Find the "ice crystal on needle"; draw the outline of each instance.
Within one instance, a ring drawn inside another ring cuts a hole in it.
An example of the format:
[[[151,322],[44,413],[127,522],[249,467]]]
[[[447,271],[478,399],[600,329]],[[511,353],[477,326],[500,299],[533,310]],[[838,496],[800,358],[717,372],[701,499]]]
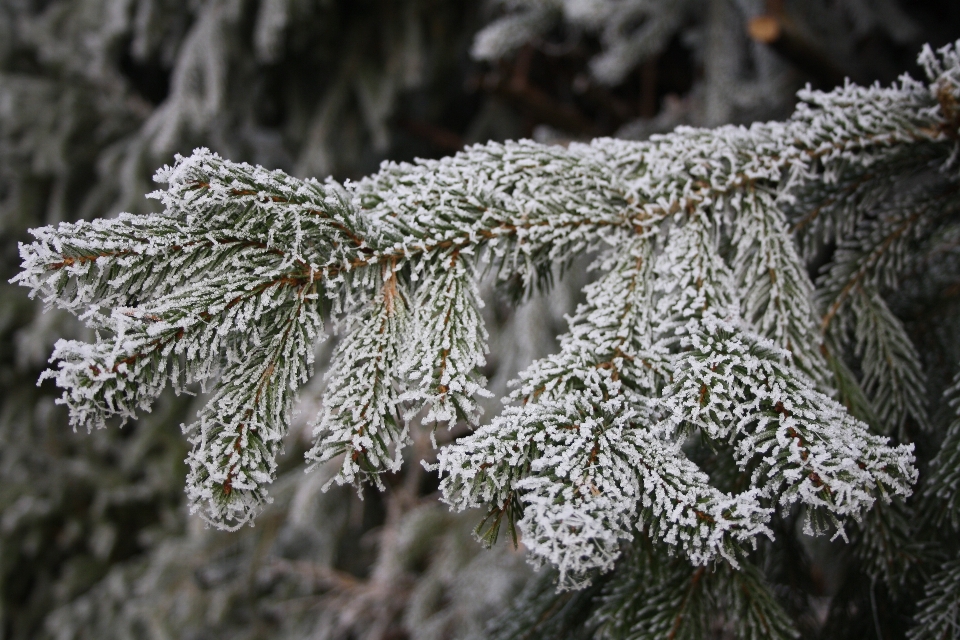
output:
[[[193,446],[187,492],[194,508],[216,526],[237,527],[252,520],[265,500],[297,390],[312,374],[312,353],[329,326],[340,334],[308,459],[315,464],[342,457],[336,482],[359,484],[398,468],[411,430],[465,422],[475,430],[437,453],[443,499],[457,509],[480,506],[489,510],[479,534],[491,542],[503,527],[522,537],[535,562],[556,565],[562,587],[580,587],[617,561],[624,541],[641,534],[683,554],[696,566],[720,559],[735,568],[759,536],[773,536],[772,513],[800,504],[814,533],[862,516],[877,500],[908,495],[916,478],[911,445],[893,444],[882,433],[924,414],[917,354],[879,291],[922,265],[896,257],[903,244],[943,232],[955,209],[960,57],[955,47],[923,54],[928,83],[904,78],[892,88],[845,86],[829,93],[806,91],[793,118],[785,122],[710,130],[685,128],[643,143],[606,139],[562,148],[528,142],[476,145],[444,160],[384,165],[378,173],[357,183],[317,182],[226,160],[202,148],[157,173],[164,213],[36,229],[36,243],[22,245],[23,272],[15,279],[48,302],[77,314],[98,332],[95,343],[61,342],[52,371],[75,427],[99,428],[147,409],[163,388],[199,384],[212,395],[196,422],[184,428]],[[576,255],[594,253],[600,277],[588,287],[558,353],[533,363],[521,376],[503,414],[480,426],[477,396],[486,393],[481,372],[487,345],[477,281],[486,269],[519,300],[545,287]],[[729,456],[743,480],[736,490],[723,489],[688,457],[684,444],[693,435]],[[910,176],[917,188],[901,192],[895,211],[880,215],[847,196]],[[860,383],[837,364],[837,353],[861,360],[862,396],[875,405],[877,425],[849,414],[843,400]],[[819,283],[812,282],[803,259],[844,238]]]

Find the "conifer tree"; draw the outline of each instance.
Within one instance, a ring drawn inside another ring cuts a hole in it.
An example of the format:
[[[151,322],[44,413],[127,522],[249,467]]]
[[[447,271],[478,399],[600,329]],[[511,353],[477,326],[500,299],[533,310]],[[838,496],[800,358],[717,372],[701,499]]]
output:
[[[640,143],[606,138],[562,148],[530,142],[477,144],[445,160],[390,163],[359,182],[303,180],[199,150],[158,171],[160,213],[39,228],[32,244],[21,244],[22,272],[15,279],[50,306],[70,311],[96,333],[93,342],[59,341],[51,371],[75,427],[95,429],[142,414],[166,387],[209,393],[196,421],[184,428],[191,446],[187,492],[193,510],[214,526],[235,529],[253,521],[264,507],[297,390],[312,376],[314,347],[331,331],[339,335],[308,461],[340,465],[328,484],[377,485],[401,463],[403,448],[446,425],[470,424],[474,431],[438,448],[436,466],[443,500],[455,509],[486,508],[476,533],[490,544],[502,533],[523,543],[532,562],[549,568],[494,630],[502,637],[702,637],[719,629],[744,637],[794,637],[812,614],[809,602],[777,587],[782,558],[822,535],[844,540],[866,576],[877,635],[881,634],[876,592],[894,602],[919,600],[912,637],[942,637],[956,629],[960,580],[955,561],[956,537],[923,522],[955,527],[956,389],[937,380],[955,361],[924,374],[924,365],[955,346],[957,168],[960,134],[960,43],[920,54],[925,80],[904,76],[891,87],[846,85],[829,92],[805,90],[791,119],[746,127],[684,128]],[[516,301],[546,290],[579,255],[592,255],[597,273],[556,352],[524,370],[502,413],[485,425],[479,421],[486,339],[477,282],[487,272]],[[828,627],[857,616],[849,610],[829,614]]]

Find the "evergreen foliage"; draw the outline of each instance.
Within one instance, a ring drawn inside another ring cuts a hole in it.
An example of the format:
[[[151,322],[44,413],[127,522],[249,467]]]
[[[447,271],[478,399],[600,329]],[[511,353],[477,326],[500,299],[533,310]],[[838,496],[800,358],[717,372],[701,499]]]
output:
[[[449,153],[459,142],[437,146],[409,123],[449,127],[469,141],[519,134],[513,113],[502,109],[496,122],[484,115],[484,95],[465,95],[469,42],[478,25],[478,8],[470,3],[405,0],[287,2],[274,0],[193,2],[189,0],[16,0],[0,3],[0,381],[0,637],[20,640],[41,637],[143,637],[146,627],[173,637],[300,634],[305,620],[320,625],[315,607],[304,607],[280,629],[271,597],[314,597],[330,584],[304,580],[297,569],[273,570],[272,561],[287,559],[294,547],[299,560],[344,570],[363,582],[378,557],[371,529],[404,527],[404,516],[382,521],[388,499],[369,496],[364,502],[335,492],[317,517],[290,514],[291,495],[310,495],[310,483],[296,464],[309,444],[309,426],[299,421],[285,442],[277,473],[288,480],[270,516],[277,527],[262,526],[232,535],[191,525],[183,493],[188,444],[178,425],[193,422],[201,401],[196,396],[164,394],[150,412],[123,429],[105,429],[90,436],[65,430],[67,409],[54,406],[55,386],[35,384],[58,337],[91,341],[92,334],[65,312],[48,313],[7,280],[19,270],[18,242],[28,239],[27,228],[157,208],[142,196],[154,172],[177,151],[205,144],[232,158],[242,158],[299,175],[360,175],[375,169],[383,158]],[[406,624],[408,598],[450,582],[447,572],[465,571],[473,556],[459,519],[444,520],[437,556],[393,560],[404,576],[391,589],[370,585],[366,608],[352,619],[395,628]],[[464,630],[490,616],[484,608],[500,600],[473,593],[437,615],[424,605],[417,620]],[[505,582],[525,576],[523,563],[490,563]],[[250,589],[245,575],[259,575],[269,592]],[[401,605],[388,605],[389,624],[378,618],[381,605],[390,600]],[[403,554],[405,547],[382,546],[383,554]],[[413,510],[417,500],[402,498],[405,514]],[[323,385],[318,378],[307,398]]]
[[[774,519],[802,519],[805,532],[855,538],[865,567],[893,593],[904,572],[887,558],[905,528],[867,525],[907,521],[914,487],[954,524],[956,425],[950,427],[932,473],[919,486],[913,439],[936,427],[919,352],[894,308],[954,278],[955,247],[960,115],[960,43],[920,56],[926,82],[904,77],[892,87],[846,85],[830,92],[805,91],[791,120],[743,127],[685,128],[641,143],[606,138],[562,148],[529,142],[475,145],[445,160],[383,165],[379,173],[358,182],[301,180],[198,150],[157,173],[162,213],[39,228],[34,243],[21,245],[23,271],[14,279],[50,305],[71,312],[96,332],[95,342],[58,342],[52,372],[75,427],[97,428],[146,410],[167,385],[181,392],[197,384],[210,395],[196,422],[184,428],[192,445],[187,492],[193,508],[218,527],[239,528],[262,509],[298,388],[310,377],[314,347],[331,327],[342,335],[309,458],[317,463],[344,456],[335,483],[382,483],[382,473],[398,468],[404,446],[444,423],[466,422],[476,429],[438,451],[442,498],[455,508],[486,507],[489,512],[480,536],[492,542],[503,525],[521,538],[534,563],[553,565],[560,590],[597,586],[574,595],[552,595],[538,582],[526,610],[542,612],[531,624],[577,624],[602,637],[701,637],[719,625],[743,637],[792,637],[796,633],[760,571],[784,536],[774,534]],[[581,254],[595,255],[598,272],[556,353],[524,371],[503,413],[485,426],[478,423],[486,335],[479,310],[478,274],[488,269],[513,297],[533,296]],[[958,573],[950,563],[928,581],[912,634],[936,636],[955,623]]]

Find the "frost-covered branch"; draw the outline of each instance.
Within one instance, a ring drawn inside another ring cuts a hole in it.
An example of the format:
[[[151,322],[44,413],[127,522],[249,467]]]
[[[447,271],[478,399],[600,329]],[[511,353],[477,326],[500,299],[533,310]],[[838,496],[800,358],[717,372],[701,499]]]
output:
[[[615,563],[623,544],[641,529],[699,566],[720,556],[734,566],[759,536],[771,536],[770,515],[799,503],[817,530],[863,514],[877,499],[908,495],[916,478],[911,445],[889,443],[830,396],[864,398],[884,425],[923,417],[922,376],[909,340],[877,290],[902,270],[891,251],[908,239],[921,243],[949,221],[950,196],[924,203],[922,190],[906,191],[899,215],[879,215],[848,200],[866,188],[887,189],[899,171],[940,170],[941,195],[955,190],[960,116],[960,53],[949,48],[922,56],[929,83],[904,78],[891,88],[847,86],[828,93],[806,91],[794,117],[785,122],[708,130],[687,128],[640,143],[607,139],[561,148],[526,142],[478,145],[443,160],[384,165],[378,173],[357,183],[318,182],[233,162],[202,149],[157,173],[163,213],[37,229],[35,243],[20,246],[24,271],[14,279],[42,298],[79,316],[98,332],[94,344],[60,343],[52,372],[75,426],[93,428],[147,409],[167,384],[179,391],[196,382],[212,394],[196,423],[186,428],[193,444],[188,491],[193,507],[218,526],[235,527],[251,520],[265,500],[297,390],[311,374],[312,353],[330,326],[341,334],[308,458],[315,464],[343,456],[336,482],[358,484],[397,469],[411,429],[463,422],[477,429],[438,453],[444,499],[456,508],[486,506],[491,540],[503,523],[519,530],[536,561],[556,564],[563,587],[580,586]],[[476,280],[488,269],[508,292],[521,299],[543,288],[579,254],[594,253],[601,276],[589,287],[558,352],[525,370],[504,414],[479,426],[486,338]],[[855,373],[823,344],[824,318],[792,230],[801,234],[801,247],[827,247],[844,228],[864,229],[857,242],[839,248],[821,286],[830,304],[858,318],[857,330],[826,337],[863,361]],[[694,433],[731,456],[747,483],[735,492],[722,490],[685,455],[684,439]]]

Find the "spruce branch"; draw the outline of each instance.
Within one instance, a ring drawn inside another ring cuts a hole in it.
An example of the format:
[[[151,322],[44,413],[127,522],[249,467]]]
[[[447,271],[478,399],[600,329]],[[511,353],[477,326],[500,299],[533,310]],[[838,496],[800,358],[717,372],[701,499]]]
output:
[[[700,564],[720,553],[732,561],[735,545],[767,531],[763,524],[766,514],[750,491],[741,496],[724,495],[709,485],[708,478],[681,454],[678,442],[665,438],[653,428],[660,418],[651,397],[657,395],[657,370],[664,371],[665,358],[652,349],[650,240],[642,236],[618,256],[606,277],[587,288],[587,301],[572,320],[570,333],[562,340],[560,353],[530,366],[512,399],[523,403],[508,408],[501,417],[439,453],[440,471],[446,474],[441,485],[445,500],[458,509],[487,504],[507,504],[516,493],[524,511],[518,526],[532,555],[559,568],[560,585],[568,588],[588,583],[594,570],[608,571],[619,554],[619,544],[638,524],[647,523],[660,539],[680,547]]]
[[[954,636],[960,626],[960,576],[960,561],[953,559],[945,564],[928,582],[924,599],[919,602],[919,610],[916,616],[917,624],[909,630],[908,637],[912,640],[919,640],[925,638],[948,638]]]
[[[838,247],[828,272],[820,279],[818,296],[825,311],[821,323],[821,330],[834,336],[835,342],[842,344],[852,342],[863,372],[861,384],[871,402],[878,421],[877,427],[885,433],[902,428],[905,419],[910,416],[920,427],[929,429],[925,397],[925,380],[918,354],[899,320],[893,315],[879,292],[896,288],[903,277],[916,270],[917,257],[924,253],[915,249],[938,235],[957,208],[957,185],[936,178],[932,185],[928,179],[892,198],[869,218],[862,220],[859,227]]]
[[[624,557],[613,577],[605,581],[589,626],[598,628],[597,637],[606,640],[617,640],[625,638],[701,638],[709,635],[719,626],[739,638],[795,638],[798,634],[761,574],[755,567],[747,562],[738,570],[723,562],[713,567],[692,566],[681,558],[663,558],[649,540],[639,536],[637,541]]]
[[[477,371],[485,362],[487,334],[479,310],[483,306],[472,265],[457,249],[447,255],[440,255],[432,267],[417,275],[425,281],[418,291],[412,343],[408,346],[401,372],[410,379],[414,388],[400,398],[411,403],[406,415],[412,417],[428,406],[430,410],[422,420],[427,423],[445,422],[453,426],[458,420],[475,427],[482,411],[474,399],[478,396],[491,396],[485,387],[486,381]]]
[[[954,529],[960,529],[960,465],[960,373],[952,382],[954,383],[944,392],[944,398],[952,410],[952,419],[947,429],[945,438],[937,455],[932,462],[932,470],[925,487],[924,496],[928,505],[936,516],[934,520],[939,523],[949,522]]]
[[[313,345],[322,332],[322,320],[315,307],[316,294],[306,286],[297,293],[296,303],[288,306],[280,318],[279,331],[267,337],[260,347],[251,351],[243,363],[237,362],[227,369],[195,423],[183,427],[193,447],[188,457],[187,495],[193,512],[200,511],[206,522],[234,531],[252,520],[267,499],[266,488],[276,476],[276,460],[289,424],[296,393],[312,373]]]
[[[782,365],[773,343],[739,331],[727,322],[706,322],[704,332],[691,338],[692,351],[680,361],[675,381],[665,400],[673,415],[668,422],[680,431],[695,427],[711,439],[728,440],[733,445],[736,463],[742,468],[753,467],[751,482],[769,496],[778,496],[781,507],[799,501],[809,507],[807,526],[815,525],[815,509],[839,516],[857,516],[873,504],[875,488],[888,500],[890,494],[908,496],[917,474],[912,467],[912,446],[886,447],[884,438],[870,434],[866,425],[853,418],[839,404],[815,390],[807,379]]]
[[[358,312],[349,315],[344,326],[347,335],[339,345],[326,375],[328,382],[324,405],[314,424],[314,444],[306,458],[316,466],[343,454],[342,471],[333,479],[340,483],[360,483],[360,474],[368,474],[381,486],[378,473],[385,470],[395,471],[400,465],[400,450],[409,440],[406,426],[398,416],[399,391],[405,387],[399,371],[406,343],[410,334],[410,294],[404,277],[385,264],[376,295]]]
[[[735,219],[734,241],[736,254],[733,260],[733,268],[742,290],[741,314],[760,334],[770,338],[789,351],[798,368],[825,387],[823,361],[819,340],[814,328],[815,310],[812,303],[813,287],[797,254],[794,241],[788,234],[786,221],[775,202],[774,194],[751,190],[745,194],[745,200],[740,206],[740,213]]]
[[[916,510],[902,500],[894,500],[888,503],[879,502],[864,516],[863,521],[853,525],[851,533],[851,550],[860,562],[863,572],[877,583],[885,585],[894,597],[903,596],[910,581],[916,581],[922,571],[921,567],[930,562],[930,547],[917,539],[910,523],[919,516]]]
[[[856,342],[855,353],[860,357],[863,374],[861,384],[875,411],[883,432],[888,433],[895,429],[902,429],[906,416],[912,417],[921,428],[930,429],[924,393],[926,382],[918,354],[902,325],[877,293],[859,289],[852,303],[852,312],[856,318],[854,333]]]
[[[604,139],[562,148],[528,142],[476,145],[443,160],[383,165],[378,173],[354,184],[302,180],[199,151],[158,172],[163,213],[35,230],[36,243],[20,246],[24,270],[13,280],[83,319],[100,333],[94,344],[61,343],[55,377],[75,425],[102,426],[112,414],[128,418],[147,408],[168,383],[179,391],[196,382],[214,393],[192,427],[188,495],[209,522],[232,529],[250,521],[265,500],[297,390],[310,375],[312,352],[329,325],[342,333],[308,459],[315,465],[343,455],[338,481],[358,484],[397,469],[415,421],[478,424],[485,342],[477,280],[484,268],[521,298],[549,285],[552,275],[580,254],[595,253],[600,277],[588,287],[558,352],[526,369],[503,414],[438,452],[443,499],[455,508],[488,507],[491,541],[503,523],[520,532],[535,562],[553,564],[562,588],[581,587],[611,568],[639,531],[681,553],[692,568],[720,561],[737,568],[760,536],[769,536],[772,511],[801,504],[813,531],[860,517],[876,500],[908,495],[917,476],[911,446],[889,444],[831,398],[831,368],[845,402],[861,416],[866,395],[882,423],[922,417],[924,383],[910,339],[882,296],[907,267],[897,256],[902,242],[925,244],[952,223],[950,197],[925,199],[921,189],[906,190],[895,215],[856,199],[871,189],[889,192],[899,170],[939,172],[937,194],[955,191],[960,55],[955,47],[923,54],[928,82],[905,78],[889,88],[847,85],[828,93],[806,91],[789,121],[710,130],[683,128],[643,143]],[[853,211],[856,241],[841,246],[822,284],[859,323],[853,336],[862,371],[841,360],[849,350],[843,332],[821,341],[812,285],[789,228],[799,219],[821,248],[837,240],[841,211]],[[736,493],[722,491],[686,455],[684,439],[694,432],[709,446],[729,449],[747,481]],[[741,614],[759,629],[775,618],[757,596]],[[806,206],[814,201],[838,203],[811,218]],[[736,574],[736,589],[753,589],[748,574]]]

